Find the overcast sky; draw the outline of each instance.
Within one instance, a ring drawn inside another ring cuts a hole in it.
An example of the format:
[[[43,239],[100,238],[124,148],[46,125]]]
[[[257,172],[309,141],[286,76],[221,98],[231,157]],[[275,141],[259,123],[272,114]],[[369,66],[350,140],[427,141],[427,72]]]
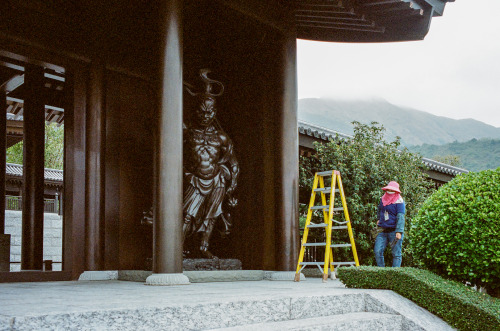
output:
[[[429,32],[424,41],[380,44],[356,44],[315,42],[302,40],[298,40],[298,89],[299,97],[369,98],[374,97],[383,98],[394,104],[407,106],[441,116],[457,119],[472,118],[500,128],[500,20],[497,15],[500,11],[500,0],[458,0],[447,4],[443,16],[433,18]]]

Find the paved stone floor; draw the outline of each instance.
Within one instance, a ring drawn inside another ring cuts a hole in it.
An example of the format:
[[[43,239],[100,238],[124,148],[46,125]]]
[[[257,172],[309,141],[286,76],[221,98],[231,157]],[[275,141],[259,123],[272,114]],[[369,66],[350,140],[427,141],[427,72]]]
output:
[[[122,281],[88,281],[66,282],[22,283],[0,284],[0,330],[11,330],[15,318],[19,321],[44,315],[55,316],[82,314],[99,311],[127,310],[134,311],[169,307],[174,309],[194,305],[203,305],[207,306],[215,304],[231,305],[235,302],[273,300],[281,299],[300,300],[306,297],[321,297],[368,293],[385,304],[393,306],[398,314],[410,314],[412,319],[419,320],[435,329],[450,329],[447,325],[439,319],[411,302],[391,291],[375,290],[346,289],[338,280],[329,280],[325,283],[316,278],[310,278],[301,282],[285,281],[253,281],[231,282],[197,283],[179,286],[147,286],[142,283]]]
[[[224,282],[202,283],[193,283],[189,285],[171,286],[149,286],[137,282],[115,281],[42,282],[38,283],[20,283],[0,284],[0,315],[9,316],[16,316],[80,311],[100,309],[142,307],[162,305],[171,306],[198,303],[210,303],[237,300],[246,300],[255,298],[264,299],[273,299],[284,295],[289,296],[295,296],[345,292],[360,291],[353,289],[345,289],[338,280],[330,280],[326,283],[322,283],[320,279],[310,278],[303,282],[280,281]]]

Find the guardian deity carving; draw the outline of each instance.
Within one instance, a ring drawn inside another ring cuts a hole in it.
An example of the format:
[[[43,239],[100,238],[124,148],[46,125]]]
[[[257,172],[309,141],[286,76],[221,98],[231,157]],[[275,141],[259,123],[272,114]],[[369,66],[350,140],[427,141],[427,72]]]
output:
[[[234,153],[233,144],[230,138],[222,128],[216,117],[217,109],[216,97],[220,96],[225,91],[222,83],[207,77],[210,71],[206,69],[201,69],[200,74],[204,87],[200,92],[194,91],[194,87],[189,84],[185,84],[187,91],[191,97],[195,98],[195,109],[187,109],[194,112],[192,122],[184,124],[184,171],[183,228],[185,247],[187,242],[191,237],[196,238],[195,234],[199,232],[199,249],[202,256],[206,258],[216,258],[209,250],[210,240],[217,222],[222,222],[223,232],[228,235],[232,226],[231,209],[237,205],[237,201],[234,197],[239,171],[239,166]]]
[[[186,254],[194,239],[200,241],[193,246],[197,246],[202,257],[211,259],[218,258],[209,251],[211,237],[216,227],[221,228],[223,235],[227,235],[231,232],[232,223],[231,210],[236,206],[238,202],[234,195],[237,185],[239,166],[234,153],[233,143],[216,118],[217,109],[216,98],[224,93],[224,87],[222,83],[207,77],[211,70],[201,69],[200,76],[204,86],[198,93],[193,85],[184,82],[187,91],[194,102],[194,109],[187,109],[186,113],[190,113],[192,119],[183,125],[183,161],[184,175],[183,218],[183,230],[184,250]],[[152,208],[143,213],[142,224],[153,225],[153,212]],[[213,90],[218,87],[218,91]]]

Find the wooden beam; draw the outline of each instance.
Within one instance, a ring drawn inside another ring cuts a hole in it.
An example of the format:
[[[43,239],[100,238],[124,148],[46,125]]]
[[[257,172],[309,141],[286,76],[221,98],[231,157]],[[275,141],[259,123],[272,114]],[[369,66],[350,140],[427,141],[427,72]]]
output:
[[[325,9],[332,8],[337,8],[341,9],[345,8],[341,5],[343,4],[337,4],[311,3],[303,3],[299,5],[298,8],[304,8],[313,9],[321,8]]]
[[[360,3],[359,6],[362,7],[372,7],[389,6],[389,7],[397,4],[404,3],[404,1],[402,0],[386,0],[382,1],[366,2],[364,2]]]
[[[13,63],[9,61],[1,60],[0,58],[0,66],[6,67],[10,69],[12,69],[18,71],[18,73],[23,73],[24,71],[24,67]]]
[[[16,110],[15,116],[16,115],[14,118],[14,120],[19,120],[22,115],[23,117],[24,109],[23,107],[18,107],[19,110]]]
[[[375,22],[371,21],[349,22],[328,22],[317,20],[312,21],[310,20],[297,20],[297,22],[300,27],[302,24],[309,25],[315,25],[319,27],[343,27],[347,28],[352,27],[357,27],[374,28],[375,26]]]
[[[382,13],[389,13],[412,10],[416,12],[422,12],[423,14],[423,10],[419,5],[412,1],[408,2],[400,2],[390,5],[377,7],[369,10],[369,13],[374,15],[378,15]]]
[[[325,29],[334,30],[355,31],[362,32],[384,33],[385,31],[385,27],[366,27],[358,26],[332,25],[326,25],[304,24],[299,24],[298,27],[301,28]]]
[[[339,6],[339,7],[343,6],[343,1],[341,0],[296,0],[294,1],[296,6],[309,5],[332,5]]]
[[[61,126],[64,122],[64,112],[62,115],[61,114],[57,120],[57,126]]]
[[[16,75],[4,83],[0,86],[0,91],[5,91],[7,94],[15,90],[20,86],[24,84],[24,75]]]
[[[343,23],[355,23],[370,22],[374,22],[367,20],[364,16],[356,17],[338,17],[326,16],[304,15],[295,15],[296,21],[300,21],[301,20],[306,21],[319,20],[324,22]]]
[[[327,10],[322,10],[302,9],[296,9],[295,12],[296,15],[310,14],[315,15],[323,14],[324,15],[334,15],[338,14],[351,15],[355,15],[355,11],[353,7],[349,9],[345,9]]]

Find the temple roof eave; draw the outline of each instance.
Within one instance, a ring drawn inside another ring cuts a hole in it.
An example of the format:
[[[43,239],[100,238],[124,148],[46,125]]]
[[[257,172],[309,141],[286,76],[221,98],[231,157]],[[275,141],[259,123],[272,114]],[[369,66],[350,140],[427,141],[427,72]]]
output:
[[[442,15],[446,3],[455,0],[388,0],[382,1],[360,0],[295,0],[295,24],[298,38],[318,41],[337,42],[391,42],[420,40],[424,39],[428,31],[433,17]]]

